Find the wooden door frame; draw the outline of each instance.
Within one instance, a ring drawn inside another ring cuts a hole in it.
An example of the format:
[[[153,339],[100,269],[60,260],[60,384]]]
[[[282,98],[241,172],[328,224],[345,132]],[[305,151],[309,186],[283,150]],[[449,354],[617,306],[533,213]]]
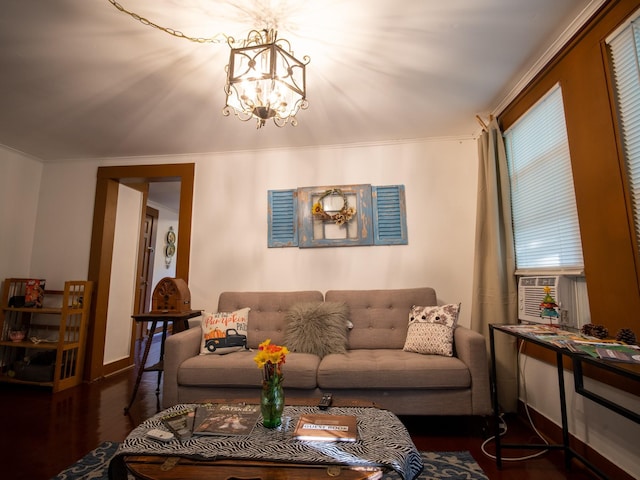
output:
[[[111,272],[119,183],[137,183],[171,181],[181,181],[178,232],[178,239],[176,257],[176,277],[184,279],[188,283],[189,275],[192,211],[195,163],[184,164],[136,165],[98,168],[88,278],[94,282],[93,298],[87,340],[87,351],[85,359],[84,381],[92,381],[111,373],[114,367],[105,368],[103,364]]]

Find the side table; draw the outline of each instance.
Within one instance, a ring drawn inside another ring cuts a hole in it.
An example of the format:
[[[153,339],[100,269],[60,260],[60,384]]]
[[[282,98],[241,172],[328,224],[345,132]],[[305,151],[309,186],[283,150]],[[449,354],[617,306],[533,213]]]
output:
[[[190,310],[182,312],[145,313],[131,316],[137,322],[151,322],[150,330],[151,334],[156,330],[158,323],[162,323],[162,332],[159,361],[154,365],[147,367],[146,365],[151,345],[151,338],[149,338],[145,346],[141,363],[139,367],[137,377],[129,404],[124,408],[124,413],[127,414],[135,399],[143,373],[154,371],[158,373],[156,395],[160,394],[160,385],[163,368],[164,347],[169,323],[182,322],[182,328],[185,330],[189,328],[188,319],[202,315],[202,310]]]
[[[489,324],[490,341],[492,388],[493,397],[496,462],[498,468],[502,468],[502,450],[507,448],[522,449],[534,448],[549,449],[559,449],[564,452],[566,469],[570,470],[572,457],[577,459],[601,478],[607,480],[609,477],[591,462],[571,447],[568,423],[563,358],[572,360],[575,392],[635,422],[640,424],[640,414],[624,407],[605,397],[588,390],[584,385],[583,364],[605,370],[629,380],[640,382],[640,365],[615,362],[591,357],[585,353],[577,353],[531,334],[527,334],[519,330],[517,325],[507,325]],[[500,438],[497,371],[495,353],[495,345],[494,336],[495,332],[499,332],[516,337],[520,341],[534,344],[554,352],[557,374],[562,434],[562,444],[504,444]]]

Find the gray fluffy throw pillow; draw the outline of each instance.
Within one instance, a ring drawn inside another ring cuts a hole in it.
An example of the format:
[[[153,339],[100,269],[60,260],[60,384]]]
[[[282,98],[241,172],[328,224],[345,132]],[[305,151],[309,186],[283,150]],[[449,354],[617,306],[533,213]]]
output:
[[[284,344],[291,352],[311,353],[321,357],[333,353],[346,353],[349,318],[349,310],[347,304],[334,302],[301,302],[291,306],[286,315],[286,326]]]

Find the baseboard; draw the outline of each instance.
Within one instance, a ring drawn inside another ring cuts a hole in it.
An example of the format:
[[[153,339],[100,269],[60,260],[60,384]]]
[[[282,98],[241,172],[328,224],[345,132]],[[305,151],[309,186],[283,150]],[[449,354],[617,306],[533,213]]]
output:
[[[611,479],[622,480],[637,480],[601,455],[595,450],[570,433],[570,444],[572,449],[595,466]],[[562,428],[532,408],[530,406],[528,410],[536,428],[550,443],[562,443]],[[526,414],[524,402],[518,400],[518,414],[524,421],[528,423],[527,412]],[[575,458],[573,462],[579,462]]]

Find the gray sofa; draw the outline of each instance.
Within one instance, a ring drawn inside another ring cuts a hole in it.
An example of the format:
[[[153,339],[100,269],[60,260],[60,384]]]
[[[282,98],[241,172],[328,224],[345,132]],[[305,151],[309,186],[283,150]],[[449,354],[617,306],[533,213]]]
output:
[[[348,305],[352,327],[348,334],[348,351],[344,354],[330,354],[321,358],[313,354],[293,352],[288,355],[284,367],[285,394],[293,398],[321,397],[322,392],[331,392],[336,397],[368,400],[399,415],[488,415],[491,411],[488,365],[485,340],[482,335],[458,325],[454,333],[454,356],[424,355],[403,350],[407,333],[409,309],[414,305],[437,305],[436,292],[431,288],[387,290],[330,290],[324,295],[318,291],[280,292],[224,292],[219,297],[218,312],[231,312],[250,306],[247,339],[248,349],[254,349],[268,337],[274,344],[282,344],[286,329],[285,314],[291,306],[300,302],[343,302]],[[261,382],[261,373],[253,360],[256,351],[239,351],[222,355],[200,355],[201,332],[199,327],[194,327],[166,338],[164,358],[163,407],[211,399],[258,398]]]

